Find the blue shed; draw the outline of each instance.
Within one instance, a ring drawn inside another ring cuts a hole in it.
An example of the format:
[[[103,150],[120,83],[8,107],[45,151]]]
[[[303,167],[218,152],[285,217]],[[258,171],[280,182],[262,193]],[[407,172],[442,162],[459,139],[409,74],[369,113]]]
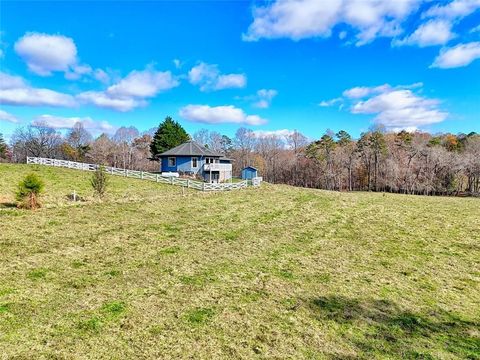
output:
[[[241,170],[241,178],[244,180],[250,180],[258,176],[258,171],[256,168],[251,166],[248,166]]]

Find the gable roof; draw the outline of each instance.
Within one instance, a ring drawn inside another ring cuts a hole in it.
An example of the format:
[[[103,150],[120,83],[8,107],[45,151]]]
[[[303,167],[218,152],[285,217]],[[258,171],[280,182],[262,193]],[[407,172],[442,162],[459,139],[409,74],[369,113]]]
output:
[[[242,169],[242,171],[247,169],[251,169],[257,171],[258,171],[258,169],[252,166],[246,166],[246,167]]]
[[[161,157],[166,156],[206,156],[219,157],[223,157],[224,155],[211,150],[201,145],[195,141],[191,140],[176,147],[164,152],[158,155]]]

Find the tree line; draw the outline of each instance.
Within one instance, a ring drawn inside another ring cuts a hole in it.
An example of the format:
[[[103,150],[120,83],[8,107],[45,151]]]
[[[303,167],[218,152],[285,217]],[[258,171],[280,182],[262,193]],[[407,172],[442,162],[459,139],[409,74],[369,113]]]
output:
[[[328,130],[316,140],[310,140],[300,132],[295,131],[280,135],[272,134],[259,134],[249,129],[239,128],[233,137],[204,129],[193,134],[193,140],[232,159],[234,175],[238,175],[243,167],[250,165],[256,167],[266,182],[281,183],[297,186],[342,191],[380,191],[410,194],[439,195],[480,194],[480,135],[473,132],[468,134],[431,134],[424,132],[387,132],[380,128],[374,128],[355,139],[345,131],[333,132]],[[64,135],[42,123],[19,128],[14,133],[8,146],[0,135],[0,161],[25,162],[27,156],[54,158],[93,163],[136,170],[159,171],[158,154],[159,154],[191,138],[179,123],[168,117],[157,127],[141,134],[135,127],[121,127],[112,135],[102,134],[95,138],[79,122]]]
[[[458,195],[462,193],[480,194],[480,135],[475,133],[465,134],[431,134],[423,132],[386,132],[381,129],[373,129],[362,134],[359,139],[354,139],[345,130],[335,133],[328,131],[317,140],[311,141],[297,131],[282,137],[273,135],[258,137],[249,135],[250,130],[239,129],[233,143],[234,147],[231,156],[240,168],[249,162],[257,167],[266,181],[305,187],[342,191],[379,191],[411,194],[434,195]]]

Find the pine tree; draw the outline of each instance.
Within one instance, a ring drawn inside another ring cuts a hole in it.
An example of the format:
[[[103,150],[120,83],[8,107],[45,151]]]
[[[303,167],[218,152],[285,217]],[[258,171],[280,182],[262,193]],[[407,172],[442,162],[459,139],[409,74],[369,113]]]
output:
[[[7,156],[7,146],[3,138],[3,136],[0,132],[0,158],[4,158],[4,160]]]
[[[103,198],[105,194],[108,185],[108,181],[104,166],[99,166],[92,175],[92,177],[90,181],[92,187],[96,195],[97,195],[101,198]]]
[[[167,116],[163,122],[159,126],[157,130],[154,135],[150,148],[151,153],[154,160],[160,154],[185,142],[191,139],[185,130],[178,122],[174,121],[171,117]]]
[[[19,207],[35,210],[41,206],[38,199],[44,188],[44,183],[36,174],[32,173],[26,176],[18,185],[16,194],[16,198],[19,203]]]

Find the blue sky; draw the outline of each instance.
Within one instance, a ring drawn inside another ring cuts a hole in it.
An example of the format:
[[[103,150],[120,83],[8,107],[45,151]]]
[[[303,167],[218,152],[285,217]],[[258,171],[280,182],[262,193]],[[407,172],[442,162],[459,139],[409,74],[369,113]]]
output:
[[[231,1],[165,2],[78,2],[0,2],[0,131],[8,137],[18,126],[44,122],[63,131],[79,120],[93,133],[112,132],[118,127],[134,125],[142,131],[154,127],[168,115],[176,119],[191,133],[203,127],[232,136],[239,126],[251,128],[260,135],[270,131],[285,134],[295,129],[312,138],[319,138],[327,128],[336,131],[343,129],[355,136],[378,123],[390,130],[417,129],[435,132],[480,132],[480,0],[457,0],[441,2],[361,0],[277,0],[268,2]]]

